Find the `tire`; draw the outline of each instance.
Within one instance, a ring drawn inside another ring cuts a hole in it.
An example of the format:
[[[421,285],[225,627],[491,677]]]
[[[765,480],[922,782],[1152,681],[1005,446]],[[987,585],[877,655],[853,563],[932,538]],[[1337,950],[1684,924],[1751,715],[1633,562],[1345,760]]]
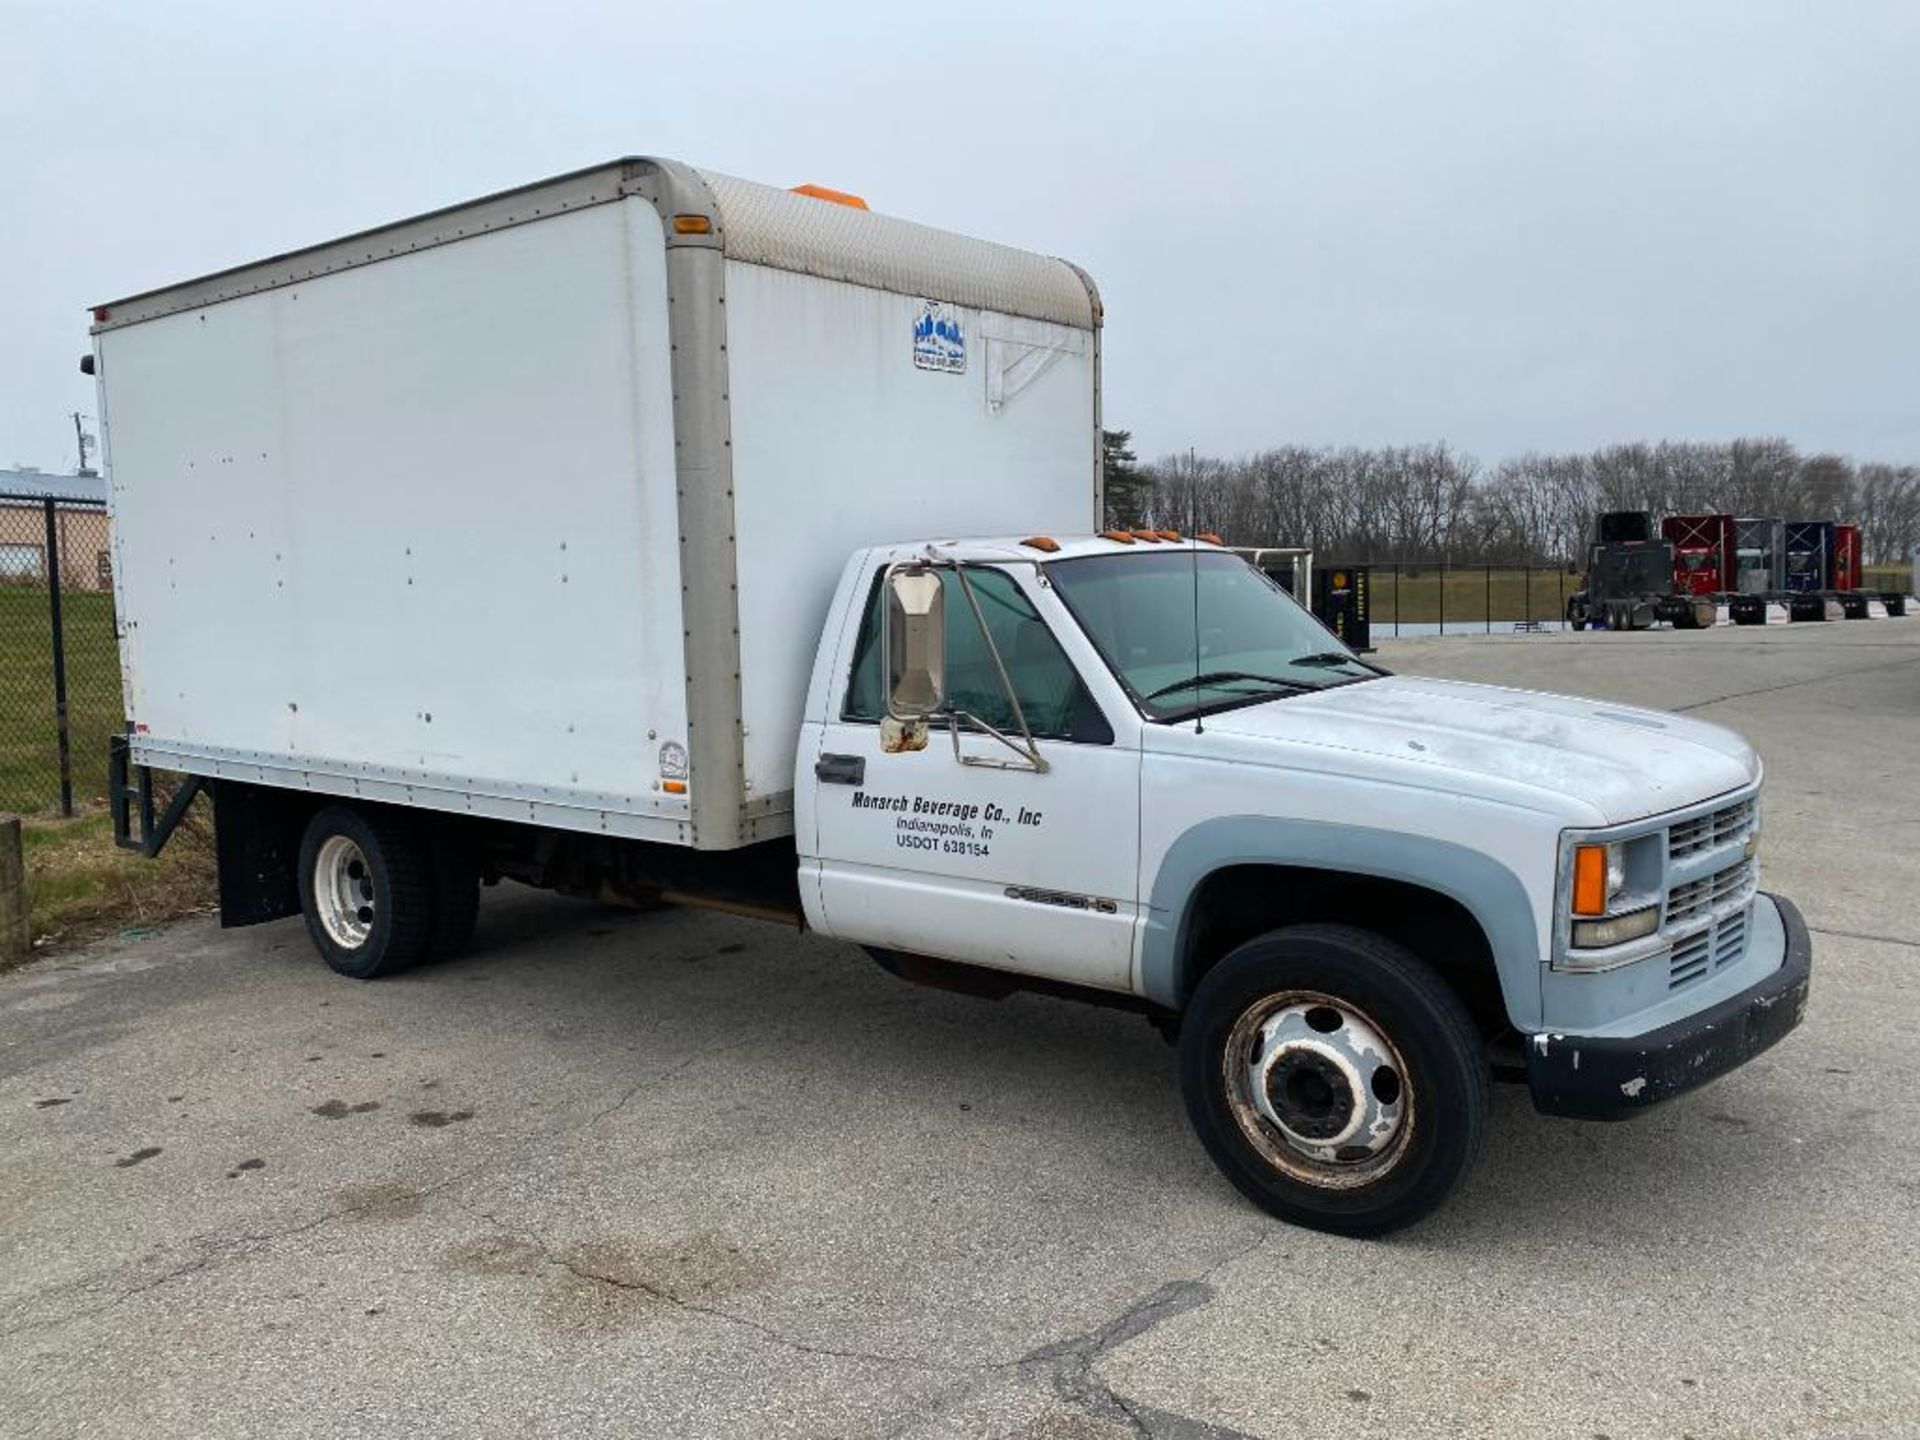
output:
[[[480,894],[480,864],[466,838],[450,827],[443,827],[434,834],[429,847],[432,885],[432,914],[425,957],[431,963],[456,957],[469,947],[477,922]]]
[[[329,805],[311,819],[302,840],[299,869],[300,898],[309,936],[331,969],[350,978],[369,979],[397,972],[420,961],[426,953],[434,922],[434,877],[430,856],[415,826],[385,814]]]
[[[1413,1223],[1440,1206],[1477,1159],[1490,1107],[1490,1071],[1478,1031],[1457,994],[1406,948],[1368,931],[1343,925],[1309,924],[1273,931],[1238,947],[1203,978],[1185,1014],[1181,1039],[1182,1088],[1191,1122],[1216,1165],[1251,1201],[1284,1221],[1350,1237],[1381,1235]]]

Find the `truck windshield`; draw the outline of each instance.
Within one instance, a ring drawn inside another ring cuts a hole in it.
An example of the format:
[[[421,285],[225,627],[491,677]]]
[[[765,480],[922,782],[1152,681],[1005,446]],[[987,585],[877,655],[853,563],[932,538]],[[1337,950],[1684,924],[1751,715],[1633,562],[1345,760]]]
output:
[[[1156,553],[1125,553],[1056,561],[1045,567],[1054,587],[1142,711],[1151,719],[1172,720],[1373,678],[1384,672],[1354,657],[1285,591],[1240,558],[1223,553],[1168,550]]]

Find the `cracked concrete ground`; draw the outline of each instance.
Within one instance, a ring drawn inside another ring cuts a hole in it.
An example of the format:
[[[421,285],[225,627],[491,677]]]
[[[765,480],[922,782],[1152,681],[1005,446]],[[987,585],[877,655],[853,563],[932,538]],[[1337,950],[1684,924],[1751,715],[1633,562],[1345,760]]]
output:
[[[1171,1051],[1138,1019],[1046,1000],[980,1002],[902,986],[845,946],[691,912],[636,916],[511,889],[490,892],[471,957],[370,986],[336,979],[315,960],[297,921],[227,934],[199,922],[0,976],[0,1433],[25,1436],[861,1436],[1212,1440],[1235,1436],[1876,1436],[1920,1433],[1920,898],[1920,622],[1678,634],[1388,642],[1389,666],[1675,706],[1743,728],[1769,762],[1767,884],[1797,898],[1818,933],[1815,991],[1805,1027],[1758,1063],[1631,1125],[1545,1121],[1503,1087],[1483,1162],[1447,1211],[1386,1243],[1337,1241],[1267,1222],[1214,1173],[1184,1123]]]

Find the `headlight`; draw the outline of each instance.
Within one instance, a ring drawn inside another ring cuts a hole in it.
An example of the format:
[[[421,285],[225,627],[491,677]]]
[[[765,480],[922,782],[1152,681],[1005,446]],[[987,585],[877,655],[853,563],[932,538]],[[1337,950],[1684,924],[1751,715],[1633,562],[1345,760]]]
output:
[[[1659,906],[1653,905],[1619,916],[1598,920],[1575,920],[1572,925],[1571,941],[1572,947],[1587,949],[1613,946],[1651,934],[1658,926]]]
[[[1648,936],[1658,929],[1660,916],[1659,893],[1660,848],[1663,843],[1663,831],[1622,841],[1581,843],[1573,846],[1569,905],[1571,919],[1568,941],[1570,951],[1606,949]],[[1578,961],[1571,968],[1584,968]]]

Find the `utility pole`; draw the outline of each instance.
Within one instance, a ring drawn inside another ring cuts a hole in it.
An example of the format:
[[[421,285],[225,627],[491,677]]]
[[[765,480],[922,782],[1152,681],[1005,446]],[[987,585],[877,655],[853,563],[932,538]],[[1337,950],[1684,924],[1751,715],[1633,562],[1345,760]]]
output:
[[[94,473],[89,466],[89,454],[96,444],[95,438],[86,432],[83,422],[83,415],[79,412],[72,412],[71,417],[75,426],[78,461],[77,473],[81,475],[90,475]]]

